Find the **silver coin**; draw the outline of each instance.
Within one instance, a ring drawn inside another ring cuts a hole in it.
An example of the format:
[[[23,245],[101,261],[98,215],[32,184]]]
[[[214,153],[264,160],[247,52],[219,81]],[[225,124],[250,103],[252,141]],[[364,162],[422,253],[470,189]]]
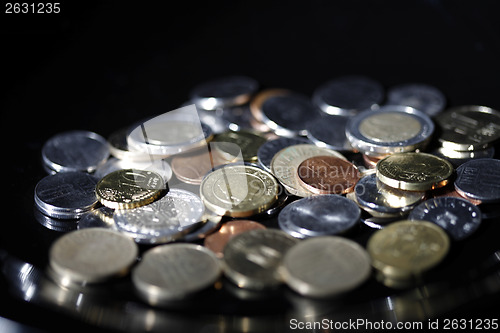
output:
[[[108,174],[115,171],[120,170],[126,169],[143,170],[152,171],[162,176],[166,184],[171,179],[172,175],[172,170],[168,162],[164,160],[137,161],[125,160],[114,158],[110,158],[103,165],[99,166],[93,175],[99,179],[101,179]]]
[[[296,93],[288,93],[290,94],[272,96],[266,99],[261,106],[263,122],[277,134],[287,137],[291,137],[308,134],[304,125],[313,118],[320,115],[316,106],[314,106],[306,96]]]
[[[190,94],[192,103],[201,108],[207,110],[212,110],[240,105],[247,103],[258,88],[258,82],[251,78],[244,76],[229,76],[202,83],[193,88]]]
[[[346,125],[349,118],[345,116],[333,115],[328,115],[317,118],[306,124],[307,136],[309,140],[318,146],[341,151],[350,151],[352,148],[345,134]]]
[[[79,217],[84,213],[92,209],[97,203],[97,198],[95,193],[95,189],[98,179],[93,176],[83,172],[64,172],[51,175],[45,177],[39,181],[35,188],[34,200],[36,205],[41,212],[50,217],[62,219],[74,219]]]
[[[77,229],[79,219],[59,219],[50,217],[44,214],[40,211],[36,205],[34,205],[33,210],[34,217],[37,222],[44,227],[53,231],[62,232],[67,232],[72,231]]]
[[[99,227],[98,228],[116,229],[116,227],[113,218],[114,210],[110,208],[104,206],[92,210],[82,215],[78,222],[78,229],[83,229]]]
[[[361,212],[359,208],[355,203],[348,199],[339,195],[332,194],[330,195],[322,195],[303,198],[293,202],[286,206],[278,215],[278,222],[281,229],[293,236],[297,238],[304,238],[329,235],[335,235],[343,233],[347,231],[357,224],[360,220]]]
[[[76,171],[93,172],[101,164],[105,162],[109,155],[109,148],[106,140],[98,134],[87,131],[69,131],[54,136],[45,143],[42,149],[42,158],[44,163],[47,168],[58,172]]]
[[[371,272],[371,260],[366,250],[357,243],[345,238],[334,236],[326,236],[305,240],[300,242],[287,251],[282,263],[284,280],[290,288],[302,295],[319,298],[325,298],[349,291],[357,287],[367,280]]]
[[[170,242],[179,238],[185,234],[198,227],[203,223],[202,218],[204,211],[204,206],[200,198],[193,193],[185,190],[172,188],[164,197],[150,204],[136,208],[131,209],[115,210],[113,218],[116,224],[118,230],[124,232],[135,239],[139,243],[153,244]]]
[[[479,226],[482,218],[480,209],[468,201],[464,199],[453,197],[440,197],[427,200],[416,207],[409,213],[409,220],[423,220],[432,222],[443,228],[453,240],[461,240],[467,238],[475,232]]]
[[[129,146],[127,142],[127,138],[130,133],[132,129],[136,128],[138,126],[133,126],[130,128],[126,128],[118,130],[112,133],[108,138],[108,143],[111,155],[117,158],[122,160],[137,161],[137,162],[144,161],[151,161],[151,156],[148,154],[138,150],[136,150]]]
[[[111,277],[116,276],[124,275],[135,261],[138,253],[138,247],[130,238],[118,232],[112,230],[99,228],[88,228],[90,229],[79,230],[71,232],[57,239],[52,245],[49,252],[49,262],[51,269],[61,277],[60,281],[66,280],[72,283],[94,283],[101,282]]]
[[[434,150],[431,153],[437,156],[445,159],[451,163],[455,168],[457,168],[464,163],[474,159],[487,158],[493,158],[495,155],[495,148],[496,147],[492,146],[487,148],[479,150],[465,151],[457,151],[441,147]]]
[[[134,285],[140,296],[146,300],[150,305],[160,305],[170,301],[183,299],[214,284],[221,274],[221,266],[219,261],[215,254],[206,248],[200,245],[188,244],[179,244],[181,243],[159,246],[147,251],[144,255],[141,261],[132,271],[132,280]]]
[[[282,258],[288,249],[289,249],[299,241],[280,230],[272,229],[259,229],[245,232],[230,238],[223,251],[224,255],[223,266],[224,274],[232,281],[241,288],[258,289],[272,288],[278,286],[282,281],[282,277],[278,271]]]
[[[313,103],[319,107],[324,112],[331,115],[338,115],[351,116],[356,114],[360,111],[370,109],[376,109],[384,98],[384,90],[382,85],[378,82],[372,79],[362,76],[343,76],[327,82],[316,89],[313,95]]]
[[[356,185],[354,190],[358,204],[380,213],[393,214],[402,214],[407,213],[423,201],[427,192],[423,191],[406,191],[390,187],[378,181],[375,174],[371,174],[360,179]]]
[[[306,144],[310,143],[308,140],[300,138],[285,138],[280,138],[268,141],[259,147],[257,154],[259,165],[263,167],[266,171],[271,172],[271,162],[274,157],[276,153],[285,148],[293,145],[302,144]]]
[[[387,104],[409,106],[421,111],[432,117],[434,117],[442,111],[446,105],[446,98],[440,90],[433,86],[426,84],[413,83],[409,84],[403,84],[392,87],[388,90],[387,97]]]
[[[346,135],[352,146],[354,148],[370,156],[383,156],[389,154],[400,152],[406,152],[424,148],[429,142],[434,129],[434,124],[430,118],[422,112],[410,107],[394,105],[387,105],[382,107],[378,110],[362,112],[355,116],[350,118],[346,126]]]
[[[456,171],[457,175],[454,184],[457,191],[462,195],[472,199],[479,200],[484,203],[500,202],[500,160],[488,158],[478,159],[469,161],[459,166]]]

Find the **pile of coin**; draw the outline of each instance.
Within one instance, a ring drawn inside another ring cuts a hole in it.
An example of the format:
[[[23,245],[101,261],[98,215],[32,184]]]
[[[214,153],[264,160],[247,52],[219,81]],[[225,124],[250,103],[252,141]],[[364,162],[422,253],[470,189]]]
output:
[[[383,86],[372,79],[360,76],[340,77],[321,85],[310,98],[297,92],[284,89],[258,90],[258,83],[249,77],[233,76],[202,83],[191,91],[191,99],[180,108],[116,131],[106,140],[94,133],[81,131],[66,132],[49,139],[42,149],[44,167],[49,173],[35,188],[36,217],[45,227],[59,231],[72,231],[54,243],[49,254],[49,272],[56,281],[65,285],[97,283],[132,271],[132,281],[140,297],[153,306],[180,300],[215,284],[222,274],[239,288],[266,290],[285,283],[297,293],[310,297],[330,297],[356,288],[370,277],[373,266],[377,280],[391,287],[405,287],[420,280],[425,272],[438,264],[447,254],[451,241],[462,241],[474,233],[485,218],[481,208],[500,203],[500,160],[493,159],[494,145],[500,136],[500,113],[489,108],[469,106],[442,112],[446,101],[436,88],[422,84],[397,86],[390,89],[385,106]],[[361,223],[376,229],[365,248],[349,238]],[[105,252],[112,247],[110,254],[99,259],[98,248]],[[130,242],[148,247],[131,250]],[[106,260],[117,262],[103,272]],[[131,254],[125,258],[116,257],[114,253]],[[141,260],[135,265],[137,254],[142,251]]]

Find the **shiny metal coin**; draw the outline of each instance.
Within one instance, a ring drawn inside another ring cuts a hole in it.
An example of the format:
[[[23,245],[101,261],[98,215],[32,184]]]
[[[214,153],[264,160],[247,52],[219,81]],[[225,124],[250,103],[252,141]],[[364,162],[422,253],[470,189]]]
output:
[[[351,151],[352,147],[346,136],[346,125],[349,118],[345,116],[333,115],[327,115],[322,117],[316,118],[306,124],[307,136],[309,140],[318,146],[340,151]]]
[[[74,219],[79,217],[84,213],[92,209],[98,202],[95,192],[95,188],[98,180],[95,177],[83,172],[64,172],[45,177],[35,186],[34,200],[37,207],[41,212],[50,217],[62,219]]]
[[[400,105],[409,106],[421,111],[432,117],[436,116],[443,110],[446,105],[446,99],[443,93],[435,87],[427,84],[412,83],[408,84],[403,84],[392,87],[388,90],[387,97],[387,104],[392,105]]]
[[[282,266],[284,279],[288,286],[300,294],[306,296],[320,298],[328,298],[351,290],[362,284],[370,276],[371,270],[370,258],[366,250],[357,243],[345,238],[334,236],[325,236],[302,241],[290,248],[284,256]]]
[[[487,158],[485,159],[480,159],[472,160],[463,164],[456,169],[457,176],[454,184],[457,191],[463,196],[477,200],[479,200],[484,203],[492,203],[500,201],[500,160]]]
[[[204,214],[201,219],[201,225],[190,231],[179,238],[178,241],[191,242],[195,242],[203,239],[218,229],[221,223],[223,216],[210,212],[206,210]]]
[[[152,171],[158,174],[163,177],[165,183],[168,183],[172,176],[172,169],[167,161],[163,160],[135,161],[118,159],[116,158],[110,158],[105,163],[98,167],[94,174],[95,177],[101,179],[105,176],[113,172],[118,170],[131,169],[148,171]]]
[[[227,131],[216,135],[210,144],[222,157],[228,161],[236,160],[242,158],[245,162],[249,162],[253,163],[257,162],[257,150],[268,140],[259,133],[252,131]]]
[[[471,203],[464,199],[452,197],[442,197],[427,200],[416,207],[411,211],[408,217],[409,220],[423,220],[432,222],[443,228],[447,232],[451,239],[458,241],[467,238],[475,232],[482,221],[480,209]]]
[[[224,257],[223,264],[224,275],[241,288],[258,289],[263,289],[276,287],[282,283],[282,277],[278,271],[283,257],[287,250],[299,241],[280,230],[272,229],[262,229],[258,230],[252,230],[235,236],[230,239],[223,250]]]
[[[322,85],[315,90],[312,100],[323,112],[332,115],[352,116],[363,110],[378,108],[378,105],[384,100],[384,90],[382,85],[378,82],[367,77],[355,75],[339,77],[327,82]]]
[[[214,110],[218,108],[224,108],[241,105],[247,103],[258,88],[258,82],[250,77],[242,76],[229,76],[202,83],[194,87],[190,94],[190,99],[196,106],[206,110]]]
[[[102,137],[95,133],[87,131],[69,131],[54,136],[45,143],[42,149],[42,158],[46,167],[57,172],[80,171],[91,172],[95,171],[98,166],[105,162],[109,155],[109,149],[107,141]]]
[[[41,212],[35,204],[33,208],[33,214],[35,219],[39,224],[48,229],[53,231],[62,232],[67,232],[72,231],[77,229],[78,224],[79,220],[77,219],[63,219],[53,218],[46,215]]]
[[[113,218],[114,210],[110,208],[104,206],[92,210],[82,215],[78,222],[78,229],[82,229],[93,228],[97,227],[100,228],[112,229],[116,229],[116,227]]]
[[[390,106],[383,106],[379,110],[363,112],[350,119],[346,126],[346,135],[353,148],[358,150],[367,155],[377,157],[388,154],[411,151],[424,148],[428,143],[434,130],[434,125],[431,119],[424,113],[410,107],[402,106],[392,105]]]
[[[179,243],[160,246],[154,248],[147,251],[138,265],[133,269],[131,274],[133,283],[139,295],[147,302],[152,305],[160,305],[172,301],[183,299],[214,284],[221,274],[221,266],[217,257],[209,250],[200,245]]]
[[[496,147],[492,146],[487,148],[479,150],[467,151],[457,151],[444,148],[438,148],[430,152],[435,155],[445,159],[451,163],[456,169],[462,164],[471,160],[483,158],[493,158],[495,155],[495,148]]]
[[[113,217],[118,230],[125,233],[134,239],[137,243],[152,244],[165,243],[175,240],[179,238],[200,226],[203,222],[204,207],[200,198],[195,194],[185,190],[172,188],[167,194],[160,199],[149,204],[141,207],[130,209],[119,209],[115,210]]]
[[[306,144],[310,143],[308,140],[300,138],[288,138],[283,137],[268,141],[261,145],[257,153],[258,161],[261,166],[267,171],[271,172],[271,162],[274,157],[276,153],[285,148],[293,145],[302,144]]]
[[[49,252],[49,264],[51,269],[60,276],[60,282],[67,281],[67,284],[74,283],[81,283],[81,284],[101,282],[109,278],[126,274],[131,265],[135,262],[138,254],[138,247],[130,238],[118,232],[112,230],[100,228],[91,228],[87,229],[74,231],[63,236],[56,240],[52,245]]]
[[[136,162],[147,161],[151,161],[151,157],[150,155],[139,150],[136,150],[129,146],[127,142],[127,138],[133,128],[137,128],[134,126],[131,128],[124,128],[116,131],[111,134],[108,138],[108,143],[110,152],[112,156],[121,160],[136,161]]]
[[[284,231],[297,238],[302,238],[341,234],[347,231],[357,224],[360,220],[361,212],[359,208],[355,203],[348,199],[339,195],[330,194],[332,195],[322,195],[304,198],[295,201],[286,206],[278,215],[278,221],[280,228]]]

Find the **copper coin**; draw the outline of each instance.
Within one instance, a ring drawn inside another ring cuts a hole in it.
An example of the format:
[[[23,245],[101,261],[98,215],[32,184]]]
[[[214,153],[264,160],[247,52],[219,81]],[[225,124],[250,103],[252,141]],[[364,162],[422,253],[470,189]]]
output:
[[[229,239],[236,235],[250,230],[257,229],[266,229],[266,227],[260,223],[248,220],[237,220],[225,223],[217,232],[211,234],[205,238],[204,242],[204,246],[211,250],[219,257],[223,257],[223,250],[225,246]]]
[[[372,169],[376,167],[377,162],[381,160],[381,159],[386,156],[381,157],[377,157],[369,156],[365,154],[362,154],[365,166],[370,169]]]
[[[360,172],[355,165],[345,160],[331,156],[316,156],[304,160],[299,166],[297,170],[300,182],[303,187],[316,194],[345,194],[353,191],[354,187],[361,176]]]
[[[464,199],[477,206],[477,205],[481,204],[481,201],[475,199],[469,198],[464,195],[461,195],[454,187],[452,183],[451,186],[449,185],[430,191],[432,198],[445,197],[455,197],[459,198]]]
[[[171,160],[171,168],[178,179],[183,182],[190,184],[199,185],[206,174],[218,166],[232,162],[232,160],[225,159],[219,152],[209,149],[202,149],[185,154],[177,155]]]

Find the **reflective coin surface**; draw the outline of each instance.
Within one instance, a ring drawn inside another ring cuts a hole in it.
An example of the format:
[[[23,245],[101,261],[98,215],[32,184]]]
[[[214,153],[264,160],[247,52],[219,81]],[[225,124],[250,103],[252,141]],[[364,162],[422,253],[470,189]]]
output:
[[[479,159],[470,161],[463,164],[456,169],[457,175],[454,185],[456,190],[463,196],[486,203],[494,203],[500,201],[500,160],[486,158],[488,159]]]
[[[113,218],[114,210],[104,206],[92,210],[82,215],[78,222],[78,229],[94,228],[96,227],[101,228],[116,229],[116,227]]]
[[[436,116],[443,110],[446,105],[446,99],[443,93],[435,87],[427,84],[411,83],[409,84],[404,84],[395,86],[389,89],[387,95],[387,104],[400,105],[409,106],[421,111],[432,117]]]
[[[318,146],[340,151],[351,151],[352,148],[347,138],[345,133],[347,121],[348,121],[349,117],[336,115],[326,115],[314,119],[306,124],[307,136],[309,140]]]
[[[171,179],[172,175],[172,169],[167,161],[163,160],[135,161],[127,160],[123,160],[115,158],[111,158],[95,170],[94,176],[100,179],[112,172],[119,170],[127,169],[131,169],[148,171],[152,171],[162,176],[165,184]]]
[[[267,141],[259,147],[257,154],[259,164],[266,170],[271,172],[271,162],[275,155],[281,150],[285,148],[294,145],[303,144],[307,144],[311,143],[308,140],[300,138],[289,138],[281,137],[276,139]]]
[[[267,141],[266,138],[256,133],[248,131],[228,131],[223,133],[216,135],[211,143],[215,150],[226,159],[230,161],[236,159],[240,156],[247,162],[257,162],[258,159],[257,154],[258,149]]]

